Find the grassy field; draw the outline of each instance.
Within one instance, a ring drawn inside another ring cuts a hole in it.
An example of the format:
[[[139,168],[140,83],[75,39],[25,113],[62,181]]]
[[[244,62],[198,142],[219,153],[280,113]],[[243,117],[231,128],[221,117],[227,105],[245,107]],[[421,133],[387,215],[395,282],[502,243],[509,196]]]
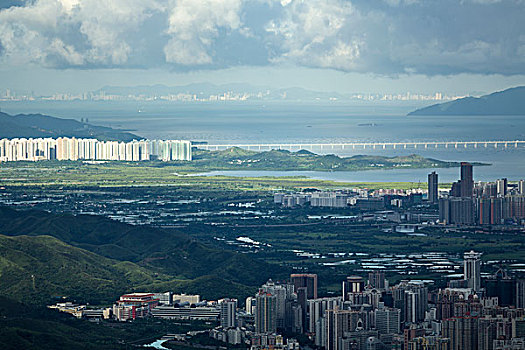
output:
[[[159,162],[143,162],[139,163],[111,162],[96,164],[88,164],[80,162],[69,162],[47,161],[37,163],[27,162],[5,163],[0,164],[0,186],[6,186],[23,187],[27,186],[38,187],[59,186],[72,187],[117,187],[142,186],[146,187],[163,186],[174,186],[187,189],[212,190],[271,191],[280,189],[289,190],[298,190],[308,188],[331,189],[360,188],[367,188],[371,189],[384,188],[409,189],[427,186],[423,183],[409,182],[393,182],[349,183],[310,179],[306,177],[245,177],[223,176],[197,176],[190,174],[181,175],[180,166],[176,163],[169,165]]]

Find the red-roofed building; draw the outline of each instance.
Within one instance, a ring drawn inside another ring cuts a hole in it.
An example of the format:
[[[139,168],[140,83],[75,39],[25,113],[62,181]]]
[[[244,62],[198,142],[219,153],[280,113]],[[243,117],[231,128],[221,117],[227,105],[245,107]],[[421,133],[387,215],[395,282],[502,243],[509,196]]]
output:
[[[139,317],[145,317],[150,315],[152,309],[159,305],[159,299],[157,299],[153,293],[132,293],[130,294],[126,294],[121,296],[116,305],[114,305],[113,310],[116,319],[120,321],[125,321]]]

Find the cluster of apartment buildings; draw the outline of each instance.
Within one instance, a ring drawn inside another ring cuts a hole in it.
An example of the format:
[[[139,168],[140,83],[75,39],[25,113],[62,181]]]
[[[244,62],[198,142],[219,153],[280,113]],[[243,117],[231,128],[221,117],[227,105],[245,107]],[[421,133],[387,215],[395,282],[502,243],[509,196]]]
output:
[[[201,301],[198,295],[163,293],[137,293],[125,294],[110,308],[95,310],[67,303],[58,304],[53,307],[80,317],[111,318],[120,321],[128,321],[142,317],[154,317],[177,320],[202,320],[217,323],[217,327],[209,331],[209,336],[227,343],[248,347],[252,350],[291,350],[300,349],[297,340],[293,338],[286,339],[285,334],[304,334],[318,347],[327,350],[369,350],[392,349],[415,350],[489,350],[523,349],[525,342],[525,281],[507,275],[502,269],[491,275],[482,275],[481,253],[472,251],[464,253],[463,264],[463,278],[449,281],[446,288],[437,288],[433,280],[403,280],[392,286],[380,269],[369,273],[367,281],[361,276],[349,276],[343,281],[341,294],[319,297],[317,274],[292,274],[288,280],[279,283],[270,280],[261,286],[255,295],[247,298],[243,309],[236,299],[227,298],[216,301]]]
[[[0,162],[19,161],[64,160],[76,161],[77,160],[130,161],[160,160],[165,161],[174,161],[179,160],[192,161],[192,146],[190,141],[180,140],[134,140],[129,142],[109,141],[100,141],[96,139],[90,139],[61,137],[59,138],[30,138],[0,139]]]
[[[525,181],[521,180],[514,186],[511,187],[505,178],[496,180],[495,182],[482,182],[474,183],[473,178],[472,165],[463,161],[461,164],[461,179],[453,184],[448,196],[439,199],[439,221],[446,224],[475,225],[499,225],[509,223],[520,223],[525,220]]]
[[[365,212],[391,210],[398,212],[402,208],[407,211],[405,217],[415,218],[419,222],[439,223],[449,225],[488,225],[525,224],[525,180],[510,184],[505,178],[490,182],[473,182],[473,168],[470,163],[461,162],[461,177],[459,181],[453,183],[449,191],[439,189],[438,175],[435,171],[428,175],[428,189],[396,190],[380,190],[368,191],[364,189],[341,190],[335,191],[317,191],[290,193],[274,192],[274,203],[283,207],[290,208],[308,206],[313,207],[336,208],[352,208]],[[421,205],[426,206],[420,221],[413,215],[409,215],[411,206],[415,208]]]
[[[382,210],[389,206],[394,206],[398,207],[408,203],[421,202],[423,198],[423,190],[411,190],[407,191],[401,190],[378,190],[370,192],[364,189],[353,189],[351,190],[323,191],[288,193],[279,192],[274,194],[274,203],[288,208],[299,207],[307,205],[311,207],[340,208],[353,207],[362,210]]]
[[[368,281],[359,276],[349,276],[342,284],[342,295],[319,298],[316,291],[317,276],[312,274],[292,275],[289,282],[277,283],[270,281],[263,285],[255,296],[246,300],[246,312],[254,315],[255,335],[276,336],[283,333],[304,333],[319,347],[328,350],[345,350],[349,349],[364,350],[394,349],[417,350],[484,350],[523,349],[525,345],[525,281],[510,277],[500,271],[491,276],[481,277],[481,254],[472,251],[464,253],[464,270],[463,279],[450,281],[446,288],[436,288],[431,280],[404,280],[390,287],[382,271],[369,272]]]

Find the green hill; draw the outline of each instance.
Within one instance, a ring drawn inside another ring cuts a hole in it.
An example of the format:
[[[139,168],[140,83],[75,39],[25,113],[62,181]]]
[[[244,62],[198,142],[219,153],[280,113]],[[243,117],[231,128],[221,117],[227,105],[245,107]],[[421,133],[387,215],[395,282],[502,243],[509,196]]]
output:
[[[350,171],[372,169],[417,168],[442,168],[459,166],[458,162],[447,162],[415,155],[393,157],[357,155],[350,157],[340,157],[336,155],[320,155],[304,150],[293,152],[286,150],[274,150],[258,152],[235,147],[224,150],[212,151],[194,149],[193,162],[185,165],[185,169],[228,170],[248,169],[261,170],[293,170],[298,171],[303,170],[326,171]]]
[[[437,104],[413,111],[409,115],[498,115],[525,115],[525,86],[521,86],[497,92],[477,98],[475,97],[468,97],[441,104]]]
[[[136,139],[140,139],[140,137],[131,133],[106,127],[97,126],[81,122],[71,119],[64,119],[38,114],[19,114],[14,116],[0,112],[0,138],[27,138],[50,137],[54,138],[61,137],[94,138],[101,140],[114,140],[127,142]]]
[[[11,237],[0,235],[0,294],[21,300],[31,300],[31,302],[48,302],[53,297],[61,297],[93,303],[107,302],[113,300],[130,289],[130,287],[168,281],[168,276],[160,275],[131,263],[127,263],[105,258],[93,253],[69,245],[53,237],[47,236],[21,236]]]
[[[80,215],[76,216],[66,214],[58,215],[37,211],[19,211],[0,206],[0,221],[1,233],[6,236],[0,236],[0,266],[2,273],[0,277],[0,294],[19,299],[32,296],[41,291],[45,291],[44,296],[74,296],[83,300],[111,302],[120,293],[133,290],[195,292],[211,299],[225,296],[223,292],[230,292],[230,296],[245,297],[270,277],[284,277],[289,272],[282,267],[256,260],[244,254],[212,248],[192,240],[185,234],[172,230],[162,230],[144,226],[132,226],[97,216]],[[33,287],[31,275],[35,275],[35,286]]]

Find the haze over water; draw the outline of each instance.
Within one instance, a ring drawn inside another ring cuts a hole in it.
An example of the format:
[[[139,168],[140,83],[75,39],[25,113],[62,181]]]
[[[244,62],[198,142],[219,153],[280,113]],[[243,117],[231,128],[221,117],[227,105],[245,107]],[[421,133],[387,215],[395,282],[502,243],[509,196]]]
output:
[[[38,103],[17,102],[2,105],[2,110],[11,114],[36,112],[75,119],[88,118],[90,123],[129,130],[145,138],[178,139],[189,139],[193,141],[206,141],[212,144],[307,143],[450,141],[525,140],[525,116],[413,116],[407,117],[406,113],[414,109],[414,105],[358,105],[315,103],[227,103],[191,104],[158,102],[145,104],[131,103],[84,102],[80,103]],[[478,145],[478,148],[433,148],[361,149],[314,149],[315,153],[331,153],[343,156],[361,154],[384,155],[388,156],[414,154],[442,160],[457,161],[486,162],[493,165],[475,168],[475,179],[483,182],[503,177],[513,180],[525,178],[525,147],[511,145],[507,148]],[[352,172],[348,173],[300,173],[315,178],[331,179],[339,181],[426,181],[427,170],[409,170]],[[458,169],[439,169],[440,181],[453,181],[459,177]],[[282,175],[271,171],[268,175]],[[253,171],[246,176],[254,176]]]

